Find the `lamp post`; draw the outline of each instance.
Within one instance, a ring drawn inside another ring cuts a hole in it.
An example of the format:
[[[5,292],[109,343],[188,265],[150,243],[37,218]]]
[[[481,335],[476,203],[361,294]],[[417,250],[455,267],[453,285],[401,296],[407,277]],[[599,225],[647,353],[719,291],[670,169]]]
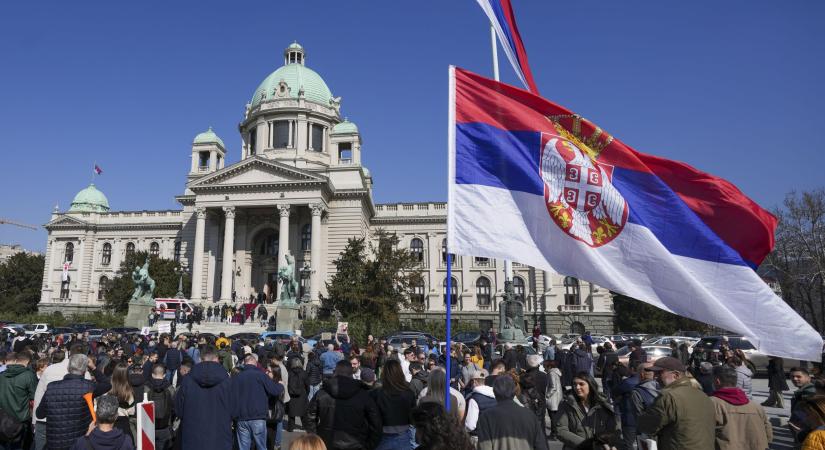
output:
[[[178,289],[175,298],[180,299],[184,299],[185,297],[183,291],[183,289],[182,278],[185,273],[187,273],[185,268],[181,267],[176,267],[175,271],[179,276],[179,280]]]

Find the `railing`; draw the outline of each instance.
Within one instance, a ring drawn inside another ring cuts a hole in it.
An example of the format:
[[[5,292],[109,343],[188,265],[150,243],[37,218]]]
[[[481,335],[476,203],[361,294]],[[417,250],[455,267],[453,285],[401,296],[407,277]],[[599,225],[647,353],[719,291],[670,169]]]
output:
[[[587,305],[559,305],[557,309],[561,312],[582,312],[589,311],[589,306]]]

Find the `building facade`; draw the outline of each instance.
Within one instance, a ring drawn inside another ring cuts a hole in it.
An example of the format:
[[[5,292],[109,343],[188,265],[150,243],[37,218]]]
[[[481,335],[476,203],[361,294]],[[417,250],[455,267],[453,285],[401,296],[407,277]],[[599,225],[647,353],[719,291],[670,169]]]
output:
[[[191,149],[191,162],[183,193],[176,197],[182,209],[167,211],[110,211],[107,197],[92,184],[78,193],[67,211],[54,211],[48,225],[46,261],[40,310],[69,313],[101,308],[110,281],[128,252],[141,251],[180,261],[192,275],[192,301],[208,302],[242,301],[262,291],[272,298],[277,299],[277,269],[290,253],[303,275],[301,289],[311,305],[316,305],[335,269],[334,262],[351,237],[371,238],[379,228],[396,234],[421,262],[423,283],[410,291],[411,299],[424,305],[423,311],[406,311],[404,317],[412,321],[442,318],[449,298],[455,319],[477,323],[483,327],[497,325],[497,304],[504,292],[504,261],[479,257],[458,256],[454,259],[452,293],[447,296],[445,240],[447,203],[374,204],[372,197],[373,179],[368,169],[362,165],[362,140],[357,126],[341,117],[341,97],[334,97],[324,80],[306,65],[305,50],[295,42],[284,51],[284,65],[267,76],[254,92],[238,127],[242,142],[237,163],[226,165],[228,149],[211,128],[195,137]],[[525,316],[531,328],[537,322],[550,332],[593,331],[610,332],[613,326],[612,296],[607,290],[570,277],[513,264],[513,278],[516,294],[525,301]]]

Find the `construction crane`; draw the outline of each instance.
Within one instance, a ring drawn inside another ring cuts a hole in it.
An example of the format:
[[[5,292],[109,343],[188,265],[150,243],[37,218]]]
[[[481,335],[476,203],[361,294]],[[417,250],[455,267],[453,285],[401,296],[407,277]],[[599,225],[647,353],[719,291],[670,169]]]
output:
[[[21,223],[2,218],[0,218],[0,225],[11,225],[29,229],[36,230],[38,229],[38,227],[31,225]]]

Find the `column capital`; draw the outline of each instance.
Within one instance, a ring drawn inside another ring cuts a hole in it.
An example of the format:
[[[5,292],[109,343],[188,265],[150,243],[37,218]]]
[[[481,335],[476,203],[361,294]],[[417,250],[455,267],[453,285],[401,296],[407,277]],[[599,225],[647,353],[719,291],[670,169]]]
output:
[[[279,212],[279,216],[282,217],[289,217],[291,208],[291,205],[286,204],[282,204],[277,206],[277,208]]]
[[[314,203],[309,205],[310,209],[311,207],[311,212],[312,216],[321,216],[325,209],[323,205],[320,203]]]
[[[199,207],[195,208],[195,213],[197,214],[197,218],[200,219],[204,219],[206,216],[206,208],[204,207]]]
[[[233,206],[225,206],[222,208],[225,213],[226,218],[229,219],[234,219],[235,217],[235,207]]]

